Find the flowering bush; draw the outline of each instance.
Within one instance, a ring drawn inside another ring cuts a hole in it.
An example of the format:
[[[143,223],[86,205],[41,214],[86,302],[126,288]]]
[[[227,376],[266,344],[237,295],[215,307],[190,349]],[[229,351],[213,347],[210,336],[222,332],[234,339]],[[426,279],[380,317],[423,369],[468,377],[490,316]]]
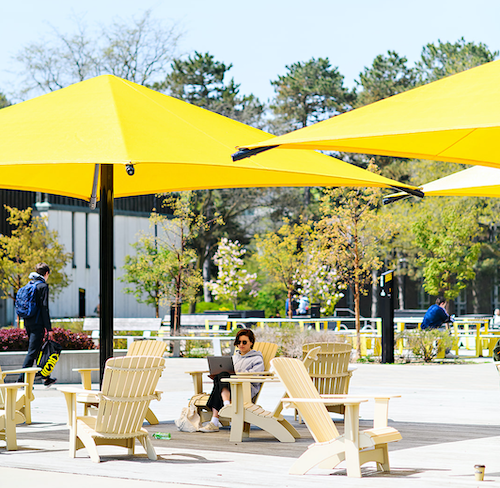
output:
[[[81,350],[94,349],[95,346],[90,336],[84,333],[76,333],[60,328],[54,328],[54,340],[60,344],[63,350]],[[28,337],[25,329],[11,328],[2,328],[0,331],[0,351],[28,351]]]
[[[0,331],[0,351],[27,351],[28,347],[28,338],[25,329],[11,328],[2,328]]]
[[[236,310],[238,296],[256,279],[257,274],[250,274],[243,267],[244,263],[242,257],[247,251],[241,247],[238,241],[233,242],[226,238],[221,238],[217,251],[214,257],[214,262],[218,267],[218,277],[216,281],[211,281],[208,285],[210,290],[218,300],[223,299],[231,301]],[[255,296],[256,292],[251,290],[250,295]]]
[[[96,349],[95,345],[91,337],[85,333],[82,332],[76,333],[70,331],[62,328],[53,328],[54,336],[54,341],[59,343],[62,347],[63,350],[81,350]]]
[[[337,303],[344,295],[341,291],[346,289],[346,285],[339,280],[339,275],[335,269],[321,262],[321,257],[318,253],[313,251],[309,256],[308,263],[310,265],[304,267],[301,273],[301,277],[296,282],[296,288],[299,294],[308,297],[313,302],[318,302],[322,304],[321,313],[325,315],[332,315]]]
[[[270,342],[278,344],[277,356],[302,358],[302,346],[307,343],[318,342],[345,342],[345,336],[341,336],[336,334],[331,331],[301,330],[293,324],[284,324],[278,325],[267,325],[263,328],[254,329],[256,340],[260,342]]]

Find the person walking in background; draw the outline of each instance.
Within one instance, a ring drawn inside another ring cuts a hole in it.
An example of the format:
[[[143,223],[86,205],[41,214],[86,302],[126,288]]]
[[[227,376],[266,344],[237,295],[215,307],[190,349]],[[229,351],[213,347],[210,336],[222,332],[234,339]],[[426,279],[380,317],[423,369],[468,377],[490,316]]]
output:
[[[34,298],[36,306],[34,316],[24,318],[24,324],[28,337],[28,351],[22,367],[25,368],[33,366],[41,350],[43,344],[45,333],[47,330],[49,339],[53,341],[53,334],[49,310],[49,288],[47,281],[50,273],[50,269],[48,265],[44,263],[38,263],[35,268],[35,272],[30,273],[29,277],[30,281],[36,283],[35,297]],[[49,376],[44,381],[44,385],[48,387],[57,381]],[[17,381],[21,382],[25,379],[22,373]]]

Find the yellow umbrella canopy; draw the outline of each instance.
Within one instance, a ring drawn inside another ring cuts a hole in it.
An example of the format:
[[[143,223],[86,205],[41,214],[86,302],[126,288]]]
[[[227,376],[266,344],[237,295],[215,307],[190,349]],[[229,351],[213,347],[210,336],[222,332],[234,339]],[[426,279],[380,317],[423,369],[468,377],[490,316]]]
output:
[[[0,110],[0,187],[12,189],[41,191],[90,200],[92,190],[95,164],[105,163],[124,166],[114,170],[114,196],[119,197],[180,190],[219,188],[292,186],[364,186],[412,188],[319,153],[288,150],[275,154],[263,154],[253,160],[234,164],[230,156],[238,141],[245,140],[256,142],[271,136],[267,133],[133,83],[110,75],[103,75],[7,108]],[[134,176],[128,176],[125,166],[133,164]]]
[[[189,189],[273,186],[368,186],[412,188],[315,152],[286,150],[277,154],[264,154],[253,160],[234,163],[230,155],[239,140],[254,142],[268,138],[269,134],[135,84],[109,75],[103,75],[13,106],[0,110],[0,188],[48,192],[90,200],[92,195],[101,195],[100,220],[100,289],[101,303],[100,326],[100,364],[102,377],[106,360],[113,355],[113,198],[118,197]]]
[[[488,197],[500,197],[500,169],[480,166],[475,166],[428,183],[422,186],[421,189],[426,196],[465,196]]]
[[[235,156],[235,160],[250,155],[256,151],[271,147],[332,150],[361,153],[436,160],[496,167],[500,166],[500,61],[495,61],[394,96],[279,137],[261,141],[257,144],[245,140],[240,141],[242,151]]]

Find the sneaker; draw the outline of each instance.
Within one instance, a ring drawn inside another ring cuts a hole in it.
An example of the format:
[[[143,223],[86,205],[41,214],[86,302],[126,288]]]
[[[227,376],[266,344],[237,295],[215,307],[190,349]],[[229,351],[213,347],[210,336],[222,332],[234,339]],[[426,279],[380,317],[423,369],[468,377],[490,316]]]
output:
[[[52,378],[48,377],[50,378],[45,379],[44,384],[44,386],[49,387],[57,381],[57,379],[56,378]]]
[[[210,422],[198,430],[201,432],[208,433],[214,432],[218,432],[219,431],[219,427],[214,424],[214,423],[210,421]]]
[[[457,358],[459,357],[454,354],[450,352],[449,352],[445,354],[445,358],[448,359],[459,359]]]

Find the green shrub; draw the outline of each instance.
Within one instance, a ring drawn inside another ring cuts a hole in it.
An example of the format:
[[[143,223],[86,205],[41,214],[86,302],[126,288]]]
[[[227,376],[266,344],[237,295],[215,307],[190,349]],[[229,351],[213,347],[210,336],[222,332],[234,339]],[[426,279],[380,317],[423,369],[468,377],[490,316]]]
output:
[[[427,362],[429,362],[442,352],[453,347],[454,343],[454,339],[448,331],[435,329],[422,329],[424,330],[407,331],[399,337],[406,341],[408,347],[415,356],[420,358]]]

